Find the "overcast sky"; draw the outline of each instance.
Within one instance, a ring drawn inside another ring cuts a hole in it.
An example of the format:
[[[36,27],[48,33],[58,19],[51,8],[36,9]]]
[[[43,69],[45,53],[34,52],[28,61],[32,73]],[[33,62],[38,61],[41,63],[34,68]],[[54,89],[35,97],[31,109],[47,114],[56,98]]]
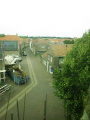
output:
[[[15,35],[16,33],[19,35],[38,36],[47,36],[72,37],[81,37],[86,30],[90,29],[90,0],[1,0],[0,3],[0,34],[2,34]]]

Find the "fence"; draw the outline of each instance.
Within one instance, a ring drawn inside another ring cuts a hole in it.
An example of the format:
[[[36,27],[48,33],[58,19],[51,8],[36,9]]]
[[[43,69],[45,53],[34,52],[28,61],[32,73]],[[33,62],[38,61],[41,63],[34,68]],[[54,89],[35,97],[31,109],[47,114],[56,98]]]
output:
[[[0,99],[4,96],[5,92],[9,90],[11,87],[11,85],[7,84],[1,87],[0,88]]]

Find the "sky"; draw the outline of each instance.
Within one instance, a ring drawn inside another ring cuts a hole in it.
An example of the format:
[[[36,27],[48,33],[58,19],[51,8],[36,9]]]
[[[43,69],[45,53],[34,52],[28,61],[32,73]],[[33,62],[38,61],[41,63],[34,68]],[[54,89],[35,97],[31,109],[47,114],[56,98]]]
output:
[[[90,0],[1,0],[0,3],[0,34],[13,35],[14,35],[18,34],[19,36],[23,35],[34,36],[46,36],[65,37],[82,37],[83,33],[84,33],[90,29]]]

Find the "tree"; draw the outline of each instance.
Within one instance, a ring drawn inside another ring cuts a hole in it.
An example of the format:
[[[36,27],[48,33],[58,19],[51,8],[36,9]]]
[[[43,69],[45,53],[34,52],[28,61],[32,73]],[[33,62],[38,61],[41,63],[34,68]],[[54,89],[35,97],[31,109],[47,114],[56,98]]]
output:
[[[84,34],[83,37],[76,40],[71,51],[67,53],[63,66],[62,71],[59,71],[59,69],[54,69],[54,74],[53,72],[54,78],[55,78],[53,83],[56,90],[56,94],[59,98],[63,99],[65,107],[67,114],[66,119],[69,120],[80,120],[81,117],[83,113],[84,109],[84,100],[87,95],[87,91],[89,87],[90,83],[89,79],[90,79],[89,73],[90,71],[90,66],[89,62],[90,56],[90,50],[89,52],[90,46],[90,32],[88,32]]]
[[[66,40],[65,39],[64,44],[74,44],[74,40],[70,41],[72,40]]]
[[[5,37],[5,34],[0,34],[0,37]]]

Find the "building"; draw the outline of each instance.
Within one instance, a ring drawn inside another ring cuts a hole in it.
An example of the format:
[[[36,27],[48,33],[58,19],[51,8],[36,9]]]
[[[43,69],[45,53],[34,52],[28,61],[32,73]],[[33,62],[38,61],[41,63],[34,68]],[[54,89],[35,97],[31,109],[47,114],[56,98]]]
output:
[[[15,35],[7,35],[4,37],[0,37],[0,41],[1,45],[2,46],[4,51],[5,51],[5,55],[9,54],[13,54],[11,53],[16,54],[18,55],[19,53],[19,44],[21,44],[19,36]]]
[[[30,43],[30,48],[34,55],[36,55],[40,54],[41,55],[47,51],[49,46],[48,41],[41,39],[37,40],[31,40]]]
[[[6,72],[5,68],[4,55],[3,47],[2,49],[0,46],[0,83],[3,79],[5,82],[5,70]]]
[[[42,62],[46,67],[47,71],[51,74],[53,74],[53,69],[57,67],[59,67],[61,69],[62,68],[62,64],[63,64],[66,53],[71,50],[72,46],[73,45],[69,45],[61,44],[63,45],[57,44],[53,44],[55,45],[51,45],[49,48],[49,50],[42,55]]]

